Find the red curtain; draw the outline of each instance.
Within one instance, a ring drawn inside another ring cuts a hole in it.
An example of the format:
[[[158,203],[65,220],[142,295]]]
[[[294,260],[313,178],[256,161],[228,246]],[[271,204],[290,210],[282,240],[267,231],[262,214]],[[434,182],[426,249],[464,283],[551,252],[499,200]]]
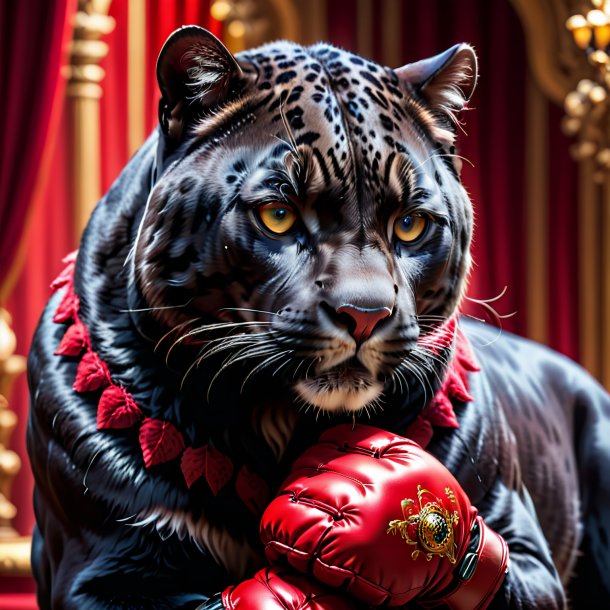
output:
[[[129,0],[113,0],[110,9],[110,14],[116,20],[116,28],[106,38],[111,50],[101,64],[108,74],[102,83],[104,93],[100,103],[101,117],[101,159],[102,187],[104,191],[111,185],[129,159],[128,140],[128,62],[127,29],[129,14]],[[145,94],[145,106],[142,110],[145,118],[146,136],[155,128],[158,121],[158,89],[156,77],[156,61],[161,47],[172,31],[184,25],[193,24],[205,27],[220,37],[222,32],[221,24],[210,16],[210,6],[213,0],[149,0],[146,5]]]
[[[26,355],[30,339],[43,306],[49,295],[49,280],[61,267],[60,259],[70,246],[67,189],[61,190],[62,178],[68,170],[63,146],[57,146],[57,135],[62,131],[62,105],[66,82],[59,71],[67,62],[68,43],[71,38],[72,18],[76,4],[74,0],[27,0],[22,2],[0,2],[0,80],[4,94],[0,98],[4,124],[0,139],[1,154],[0,173],[0,285],[21,266],[21,271],[9,296],[1,304],[12,314],[18,354]],[[33,524],[32,497],[32,477],[25,448],[25,432],[27,421],[28,399],[25,376],[21,376],[15,385],[10,405],[18,415],[18,425],[11,438],[10,448],[16,451],[22,459],[22,467],[13,484],[11,501],[20,509],[13,525],[22,534],[30,533]]]
[[[75,3],[71,0],[26,0],[19,2],[0,2],[0,81],[4,93],[0,97],[0,115],[3,119],[3,127],[0,137],[0,223],[2,234],[0,241],[0,289],[13,268],[19,246],[22,242],[24,228],[35,194],[40,193],[49,157],[44,155],[57,127],[64,84],[60,74],[71,32],[71,16]]]

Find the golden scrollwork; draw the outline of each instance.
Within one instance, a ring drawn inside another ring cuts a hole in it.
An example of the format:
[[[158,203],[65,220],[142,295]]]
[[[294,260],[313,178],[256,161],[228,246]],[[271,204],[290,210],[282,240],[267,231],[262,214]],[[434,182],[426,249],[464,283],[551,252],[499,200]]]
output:
[[[11,501],[11,486],[21,467],[21,461],[17,453],[9,449],[11,436],[17,424],[17,415],[9,408],[8,399],[11,394],[14,381],[26,370],[26,357],[14,354],[16,347],[16,337],[11,327],[11,317],[5,309],[0,308],[0,574],[25,575],[30,572],[30,538],[20,536],[11,524],[17,513],[17,509]]]
[[[443,505],[443,501],[427,490],[417,485],[417,503],[412,499],[405,499],[400,503],[404,519],[391,520],[386,533],[394,535],[399,534],[406,543],[416,547],[411,556],[414,561],[423,552],[427,560],[431,560],[433,556],[446,557],[452,564],[456,563],[454,533],[454,529],[460,520],[456,509],[452,512]],[[444,493],[450,503],[456,504],[454,492],[447,486]]]
[[[109,48],[107,43],[99,38],[112,32],[115,26],[115,20],[107,14],[112,0],[78,0],[78,10],[74,16],[74,34],[70,49],[70,65],[66,67],[66,75],[68,79],[68,95],[75,97],[91,97],[98,100],[102,94],[102,90],[99,84],[105,76],[105,72],[98,64],[107,55]]]
[[[575,47],[589,63],[589,74],[585,74],[578,82],[575,88],[565,97],[564,108],[566,113],[562,125],[564,132],[571,136],[579,136],[579,141],[570,149],[575,160],[591,159],[596,167],[593,177],[597,183],[602,184],[610,168],[610,100],[607,92],[610,87],[610,2],[603,0],[591,0],[582,4],[582,12],[573,13],[565,22],[565,27],[570,33]]]

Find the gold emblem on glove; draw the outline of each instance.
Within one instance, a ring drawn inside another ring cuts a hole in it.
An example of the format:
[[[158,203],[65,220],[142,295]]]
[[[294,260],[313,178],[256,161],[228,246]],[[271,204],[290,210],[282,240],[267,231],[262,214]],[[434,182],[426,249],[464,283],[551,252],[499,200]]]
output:
[[[413,499],[404,499],[401,504],[404,520],[392,520],[389,524],[387,534],[400,534],[407,544],[419,547],[414,550],[411,555],[413,559],[417,559],[418,555],[423,551],[428,561],[435,555],[448,558],[451,563],[456,563],[454,535],[454,528],[459,520],[458,511],[451,512],[444,507],[440,499],[427,490],[418,485],[417,490],[418,507]],[[453,491],[446,486],[445,493],[450,502],[455,503],[455,497]]]

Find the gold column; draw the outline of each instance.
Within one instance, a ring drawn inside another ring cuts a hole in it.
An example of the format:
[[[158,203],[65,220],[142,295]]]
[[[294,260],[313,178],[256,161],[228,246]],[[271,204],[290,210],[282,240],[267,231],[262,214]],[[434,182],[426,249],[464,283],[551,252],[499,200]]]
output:
[[[145,65],[146,39],[146,0],[130,0],[128,7],[128,98],[127,102],[128,108],[128,146],[129,154],[133,155],[142,144],[146,137],[145,113],[146,71]]]
[[[98,38],[114,30],[115,20],[107,15],[111,0],[78,0],[78,12],[74,15],[74,36],[71,47],[70,65],[67,70],[69,79],[67,93],[70,101],[69,108],[71,131],[72,204],[74,211],[74,223],[75,237],[78,241],[93,208],[101,196],[99,103],[102,93],[100,84],[106,72],[97,64],[108,53],[108,45]]]
[[[597,212],[598,188],[593,177],[595,169],[594,159],[586,158],[579,161],[579,287],[580,305],[579,310],[580,332],[580,361],[593,375],[599,378],[600,372],[598,353],[601,333],[599,311],[600,297],[599,274],[599,263],[598,216]]]
[[[548,251],[548,103],[531,75],[528,71],[526,95],[526,190],[526,204],[528,216],[527,235],[527,333],[530,338],[543,343],[548,343],[548,311],[547,272],[549,268]]]
[[[402,23],[402,3],[398,0],[384,0],[381,6],[382,10],[382,37],[383,35],[382,50],[383,56],[381,62],[390,67],[401,67],[400,35]]]
[[[327,0],[311,0],[308,9],[310,12],[312,22],[318,24],[318,34],[316,42],[319,40],[324,42],[328,37],[328,29],[327,25],[328,21],[327,12]]]
[[[606,175],[605,179],[602,204],[603,204],[602,233],[603,237],[602,242],[601,278],[602,288],[601,317],[602,330],[601,349],[601,367],[600,378],[603,385],[610,391],[610,175]]]
[[[27,536],[20,536],[12,526],[12,522],[18,511],[10,499],[12,484],[21,467],[21,460],[15,452],[9,449],[10,439],[17,424],[17,417],[8,404],[14,380],[26,370],[26,358],[15,354],[16,338],[10,326],[11,318],[7,311],[0,307],[0,576],[22,576],[30,574],[30,556],[31,538]]]
[[[357,5],[357,50],[360,55],[369,58],[373,56],[373,0],[358,0]]]

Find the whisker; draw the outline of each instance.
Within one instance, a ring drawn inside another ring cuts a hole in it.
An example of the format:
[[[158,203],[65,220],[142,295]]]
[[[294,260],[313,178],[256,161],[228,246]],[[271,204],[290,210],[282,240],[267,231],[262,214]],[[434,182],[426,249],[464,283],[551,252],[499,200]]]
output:
[[[250,378],[259,371],[265,368],[278,359],[292,352],[288,350],[274,355],[270,356],[253,368],[247,375],[242,383],[240,390],[240,395],[243,391],[245,386]]]
[[[199,317],[196,317],[182,323],[172,328],[159,339],[156,344],[153,351],[157,352],[157,350],[165,339],[171,335],[171,334],[192,323],[199,319]]]
[[[488,299],[479,299],[472,297],[465,297],[469,300],[476,303],[491,303],[497,301],[503,297],[506,293],[508,289],[508,285],[505,285],[501,292],[497,295]]]
[[[270,325],[272,322],[240,322],[238,323],[217,323],[205,325],[195,329],[192,329],[178,338],[172,345],[169,351],[170,351],[178,344],[193,336],[207,332],[210,332],[220,330],[235,329],[236,328],[245,330],[247,327],[265,325]],[[232,337],[233,336],[254,336],[262,334],[260,333],[247,333],[245,332],[238,335],[227,335],[210,340],[209,342],[214,342]]]
[[[208,387],[207,396],[208,402],[211,390],[214,383],[223,372],[232,365],[250,358],[260,356],[264,356],[270,353],[270,349],[257,350],[259,351],[254,350],[249,353],[243,353],[238,357],[236,356],[232,357],[222,365],[212,378]]]
[[[177,309],[187,307],[191,303],[193,299],[191,298],[183,304],[177,305],[172,305],[152,307],[131,309],[124,309],[118,310],[122,313],[133,313],[151,311],[157,311],[173,309]]]
[[[428,400],[428,393],[426,388],[426,384],[424,380],[424,377],[414,363],[404,360],[399,366],[404,368],[416,378],[419,382],[421,386],[424,393],[424,404],[427,404]]]
[[[227,329],[230,328],[246,327],[260,325],[270,325],[274,323],[268,321],[245,321],[241,322],[226,322],[210,324],[189,331],[185,336],[186,337],[201,333]]]
[[[218,310],[219,312],[226,311],[238,311],[254,313],[260,313],[278,316],[281,315],[277,312],[272,312],[264,310],[252,309],[248,308],[232,307],[231,308],[225,307],[227,308],[222,308]]]
[[[249,335],[243,338],[235,336],[235,340],[211,347],[205,346],[204,350],[200,353],[199,360],[202,361],[224,351],[235,348],[241,348],[235,353],[229,355],[221,365],[224,365],[231,357],[238,356],[243,352],[254,347],[258,349],[276,343],[272,340],[263,340],[251,341]]]

